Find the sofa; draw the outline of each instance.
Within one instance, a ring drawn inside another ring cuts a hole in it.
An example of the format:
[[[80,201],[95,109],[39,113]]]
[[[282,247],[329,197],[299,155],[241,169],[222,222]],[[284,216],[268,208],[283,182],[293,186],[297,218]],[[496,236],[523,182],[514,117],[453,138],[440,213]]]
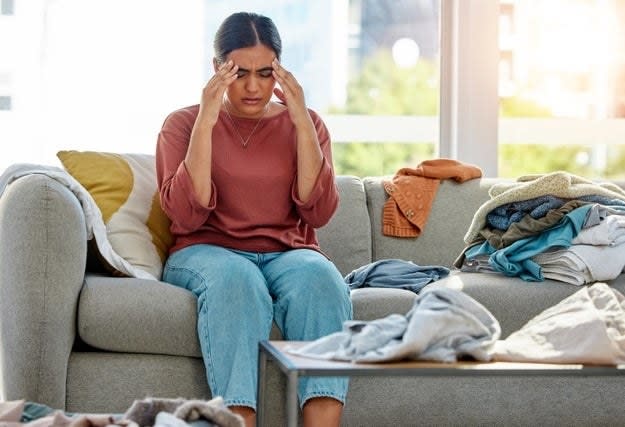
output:
[[[44,174],[30,174],[17,179],[7,187],[0,198],[0,397],[5,400],[26,399],[70,412],[122,413],[137,399],[156,397],[210,398],[196,333],[196,301],[191,293],[161,281],[112,276],[92,267],[83,211],[73,192]],[[342,424],[349,426],[457,425],[612,425],[625,422],[625,408],[619,396],[625,391],[625,378],[618,376],[556,376],[489,375],[409,378],[396,377],[352,378]],[[475,212],[489,197],[488,189],[502,179],[482,178],[459,183],[444,179],[437,190],[426,225],[419,237],[388,237],[381,232],[383,207],[388,197],[381,182],[390,177],[366,177],[338,176],[336,180],[340,193],[340,206],[330,223],[317,231],[321,247],[343,274],[379,259],[402,259],[426,266],[451,266],[465,247],[463,239]],[[485,306],[500,322],[503,339],[533,317],[578,290],[576,286],[555,281],[529,282],[497,274],[461,272],[453,269],[449,275],[435,282],[436,286],[447,286],[462,290]],[[407,290],[369,287],[351,290],[355,319],[374,320],[395,313],[405,313],[412,307],[416,294]],[[284,426],[285,380],[276,367],[270,363],[267,382],[267,426]],[[622,276],[609,284],[623,292],[625,281]],[[281,339],[275,327],[271,339]]]

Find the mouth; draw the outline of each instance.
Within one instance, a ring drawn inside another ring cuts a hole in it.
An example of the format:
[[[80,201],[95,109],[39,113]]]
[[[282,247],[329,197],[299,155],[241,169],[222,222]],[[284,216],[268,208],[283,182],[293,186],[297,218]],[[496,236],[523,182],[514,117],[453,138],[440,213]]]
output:
[[[241,100],[243,104],[248,105],[256,105],[262,102],[262,98],[244,98]]]

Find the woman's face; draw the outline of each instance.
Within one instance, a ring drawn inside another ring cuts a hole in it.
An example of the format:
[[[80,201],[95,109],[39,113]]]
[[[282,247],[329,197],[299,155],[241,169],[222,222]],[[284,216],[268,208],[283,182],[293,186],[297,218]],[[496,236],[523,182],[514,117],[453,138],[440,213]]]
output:
[[[275,81],[272,75],[272,61],[276,56],[273,50],[262,44],[258,44],[254,46],[235,50],[227,56],[226,60],[231,59],[238,68],[238,77],[228,88],[226,93],[230,102],[230,112],[238,116],[253,118],[257,118],[263,115],[265,107],[272,97]]]

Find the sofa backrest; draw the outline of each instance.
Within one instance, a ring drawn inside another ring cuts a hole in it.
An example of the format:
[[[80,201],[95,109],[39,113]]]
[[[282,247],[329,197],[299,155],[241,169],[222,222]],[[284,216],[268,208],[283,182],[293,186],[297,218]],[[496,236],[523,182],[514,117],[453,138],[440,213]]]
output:
[[[336,265],[340,272],[344,275],[361,266],[371,262],[371,232],[369,214],[367,208],[365,190],[361,179],[353,176],[337,176],[336,181],[339,192],[339,205],[336,213],[328,224],[316,231],[321,249]]]
[[[381,182],[392,177],[372,177],[363,179],[367,197],[367,201],[372,230],[372,260],[393,258],[414,261],[417,265],[428,266],[441,266],[450,267],[461,252],[465,246],[463,239],[479,206],[489,199],[488,190],[495,182],[501,182],[501,179],[489,178],[475,179],[460,183],[450,180],[441,180],[439,187],[422,234],[417,237],[391,237],[382,234],[382,216],[384,204],[388,197]]]

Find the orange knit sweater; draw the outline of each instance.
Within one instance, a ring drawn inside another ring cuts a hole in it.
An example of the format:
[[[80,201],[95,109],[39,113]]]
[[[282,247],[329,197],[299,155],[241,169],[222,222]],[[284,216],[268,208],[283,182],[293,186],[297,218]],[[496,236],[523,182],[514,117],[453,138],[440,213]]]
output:
[[[452,179],[460,183],[483,176],[480,167],[450,159],[441,158],[424,161],[415,168],[401,168],[391,180],[382,182],[389,197],[383,208],[383,234],[388,236],[401,237],[416,237],[420,235],[427,221],[431,207],[441,179]]]

